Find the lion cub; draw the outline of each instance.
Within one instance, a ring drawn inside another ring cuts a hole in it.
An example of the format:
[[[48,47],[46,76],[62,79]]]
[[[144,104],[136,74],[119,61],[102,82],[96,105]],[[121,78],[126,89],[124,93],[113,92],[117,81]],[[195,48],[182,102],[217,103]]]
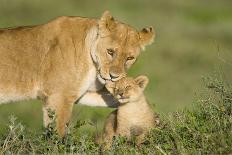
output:
[[[158,124],[159,120],[149,106],[143,93],[144,90],[147,85],[149,80],[146,76],[139,76],[135,79],[127,77],[115,82],[107,82],[106,85],[107,90],[119,101],[119,105],[117,109],[110,114],[107,119],[105,124],[103,136],[101,138],[101,143],[105,143],[105,147],[109,148],[112,144],[112,140],[115,135],[118,135],[126,137],[130,140],[134,136],[136,144],[141,144],[144,140],[144,136],[148,133],[151,128],[155,127],[156,124]]]

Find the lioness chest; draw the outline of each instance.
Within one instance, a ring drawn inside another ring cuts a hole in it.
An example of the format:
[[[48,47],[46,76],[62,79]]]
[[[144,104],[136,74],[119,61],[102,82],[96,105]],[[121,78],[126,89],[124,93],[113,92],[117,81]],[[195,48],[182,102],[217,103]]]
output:
[[[84,79],[79,90],[79,92],[81,95],[85,93],[88,90],[94,90],[96,89],[97,91],[98,85],[96,76],[97,72],[96,74],[96,69],[97,68],[93,67],[89,69],[83,78]]]

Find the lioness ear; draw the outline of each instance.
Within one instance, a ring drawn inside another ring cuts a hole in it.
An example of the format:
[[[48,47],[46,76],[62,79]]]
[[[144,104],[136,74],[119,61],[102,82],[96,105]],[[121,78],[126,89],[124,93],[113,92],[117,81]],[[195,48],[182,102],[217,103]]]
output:
[[[99,27],[99,34],[104,37],[105,36],[109,35],[112,30],[114,29],[116,24],[115,25],[115,21],[114,19],[111,15],[109,11],[105,11],[102,16],[98,23]]]
[[[144,48],[145,50],[145,46],[150,44],[154,41],[155,35],[155,33],[153,27],[148,27],[150,28],[143,28],[139,33],[140,40],[140,44],[143,50]]]
[[[141,88],[144,90],[146,87],[149,81],[148,77],[143,75],[137,77],[136,76],[135,81],[139,86]]]

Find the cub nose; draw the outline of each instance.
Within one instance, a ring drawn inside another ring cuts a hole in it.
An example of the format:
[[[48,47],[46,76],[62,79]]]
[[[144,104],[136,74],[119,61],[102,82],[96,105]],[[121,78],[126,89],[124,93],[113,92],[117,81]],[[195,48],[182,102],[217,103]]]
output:
[[[118,94],[121,98],[123,95],[123,93],[122,92]]]
[[[115,79],[119,77],[120,75],[112,73],[110,73],[110,75],[111,79]]]
[[[124,93],[121,92],[117,93],[117,98],[123,98],[123,94]]]

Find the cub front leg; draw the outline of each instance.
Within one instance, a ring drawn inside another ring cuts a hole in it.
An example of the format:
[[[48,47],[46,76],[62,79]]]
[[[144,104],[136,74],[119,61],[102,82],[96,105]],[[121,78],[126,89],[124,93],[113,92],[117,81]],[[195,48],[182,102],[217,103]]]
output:
[[[138,144],[138,146],[145,142],[145,140],[146,134],[144,133],[136,137],[136,142],[135,140],[136,144],[137,146]]]
[[[51,118],[49,118],[49,110],[53,111],[55,112],[56,120],[56,129],[59,136],[64,137],[66,133],[66,128],[70,120],[74,103],[76,98],[76,96],[65,96],[61,94],[55,94],[48,96],[47,99],[46,99],[43,107],[44,125],[46,127],[48,127],[49,123],[51,123]]]

